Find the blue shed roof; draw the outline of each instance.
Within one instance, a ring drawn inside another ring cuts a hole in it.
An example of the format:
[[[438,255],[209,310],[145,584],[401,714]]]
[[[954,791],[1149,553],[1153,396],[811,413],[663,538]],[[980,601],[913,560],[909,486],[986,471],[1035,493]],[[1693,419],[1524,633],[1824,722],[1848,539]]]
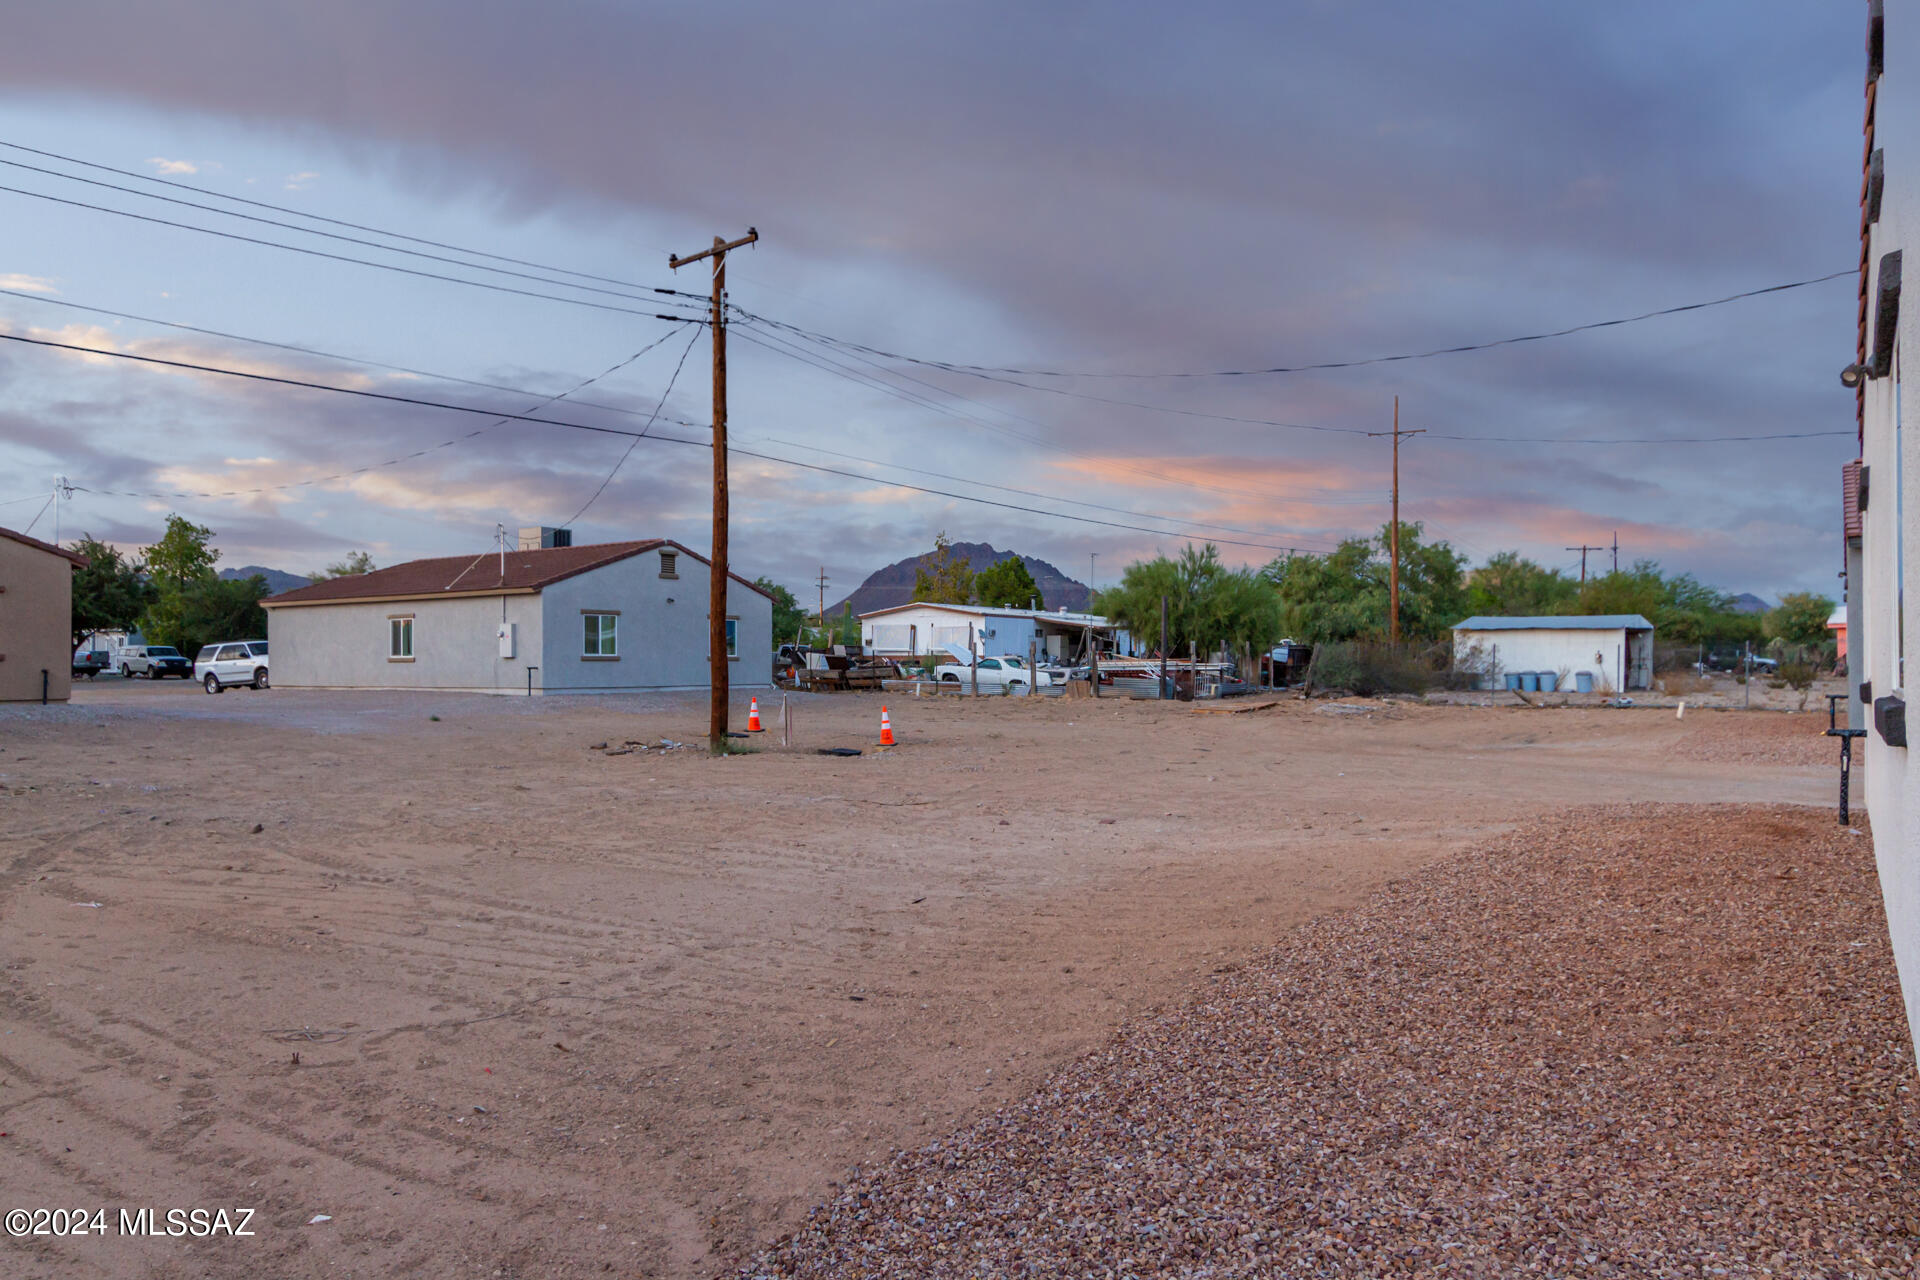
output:
[[[1633,615],[1538,616],[1471,616],[1451,629],[1457,631],[1541,630],[1653,630],[1653,624],[1642,616]]]

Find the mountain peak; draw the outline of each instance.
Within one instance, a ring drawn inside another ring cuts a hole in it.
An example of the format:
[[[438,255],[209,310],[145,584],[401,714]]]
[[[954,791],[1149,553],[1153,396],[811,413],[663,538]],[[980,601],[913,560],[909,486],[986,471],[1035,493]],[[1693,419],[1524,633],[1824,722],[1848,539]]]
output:
[[[949,545],[952,553],[963,558],[976,573],[1007,558],[1017,556],[1031,573],[1048,609],[1083,610],[1092,595],[1086,585],[1072,579],[1044,560],[1010,551],[1000,551],[988,543],[955,542]],[[828,610],[839,614],[849,603],[855,615],[912,602],[916,572],[930,561],[936,552],[931,550],[890,564],[869,575],[856,590]]]

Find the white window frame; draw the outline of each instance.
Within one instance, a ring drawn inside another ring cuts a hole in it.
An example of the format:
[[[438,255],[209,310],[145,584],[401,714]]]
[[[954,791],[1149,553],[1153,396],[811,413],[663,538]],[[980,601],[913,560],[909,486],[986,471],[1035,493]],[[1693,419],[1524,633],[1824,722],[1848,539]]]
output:
[[[388,662],[414,662],[414,630],[415,614],[388,615],[389,647]]]
[[[601,609],[582,609],[581,614],[583,622],[582,641],[582,661],[618,661],[620,657],[618,630],[620,611]],[[599,620],[590,648],[586,629],[589,620]]]
[[[726,637],[727,649],[727,657],[729,661],[739,661],[739,620],[737,616],[730,615],[725,618],[724,633]]]

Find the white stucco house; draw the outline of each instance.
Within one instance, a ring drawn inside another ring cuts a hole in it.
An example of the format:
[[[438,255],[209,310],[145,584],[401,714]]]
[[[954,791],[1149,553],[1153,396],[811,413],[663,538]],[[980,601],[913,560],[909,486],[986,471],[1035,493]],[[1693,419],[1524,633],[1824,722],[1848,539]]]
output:
[[[863,648],[869,653],[893,658],[945,657],[949,645],[965,651],[971,635],[975,653],[1027,655],[1030,643],[1036,641],[1043,659],[1068,660],[1082,655],[1089,630],[1103,647],[1110,642],[1113,652],[1129,653],[1130,637],[1103,616],[1081,613],[922,602],[914,602],[860,614]]]
[[[1453,627],[1453,658],[1455,669],[1478,674],[1481,688],[1506,688],[1508,675],[1552,673],[1556,687],[1576,689],[1585,683],[1593,693],[1650,688],[1652,679],[1654,626],[1645,617],[1637,615],[1523,616],[1474,616]]]
[[[1857,326],[1851,333],[1854,360],[1841,377],[1854,391],[1860,436],[1860,457],[1845,470],[1844,518],[1847,547],[1848,644],[1853,723],[1865,731],[1865,791],[1881,888],[1911,1033],[1920,1023],[1920,771],[1911,766],[1905,692],[1909,649],[1920,646],[1920,591],[1906,592],[1906,563],[1920,557],[1920,417],[1909,435],[1905,422],[1920,412],[1920,402],[1903,399],[1902,382],[1908,334],[1915,332],[1915,308],[1902,308],[1903,254],[1908,242],[1920,243],[1920,14],[1910,5],[1884,7],[1876,0],[1868,8]]]
[[[709,562],[676,542],[655,539],[579,546],[545,546],[416,561],[303,587],[266,599],[275,687],[428,690],[511,693],[597,693],[708,688],[708,629]],[[747,580],[731,574],[727,604],[731,687],[765,687],[771,680],[772,598]]]

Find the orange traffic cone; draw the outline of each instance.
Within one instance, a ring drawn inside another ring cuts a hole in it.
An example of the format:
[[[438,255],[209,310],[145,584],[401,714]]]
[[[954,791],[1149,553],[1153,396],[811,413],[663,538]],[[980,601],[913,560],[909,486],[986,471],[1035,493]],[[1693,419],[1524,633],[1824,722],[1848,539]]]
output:
[[[879,745],[884,746],[890,746],[895,745],[895,741],[891,726],[889,714],[887,708],[883,705],[881,720],[881,729]]]
[[[746,732],[751,733],[759,733],[764,731],[757,705],[757,696],[750,699],[749,717]]]

